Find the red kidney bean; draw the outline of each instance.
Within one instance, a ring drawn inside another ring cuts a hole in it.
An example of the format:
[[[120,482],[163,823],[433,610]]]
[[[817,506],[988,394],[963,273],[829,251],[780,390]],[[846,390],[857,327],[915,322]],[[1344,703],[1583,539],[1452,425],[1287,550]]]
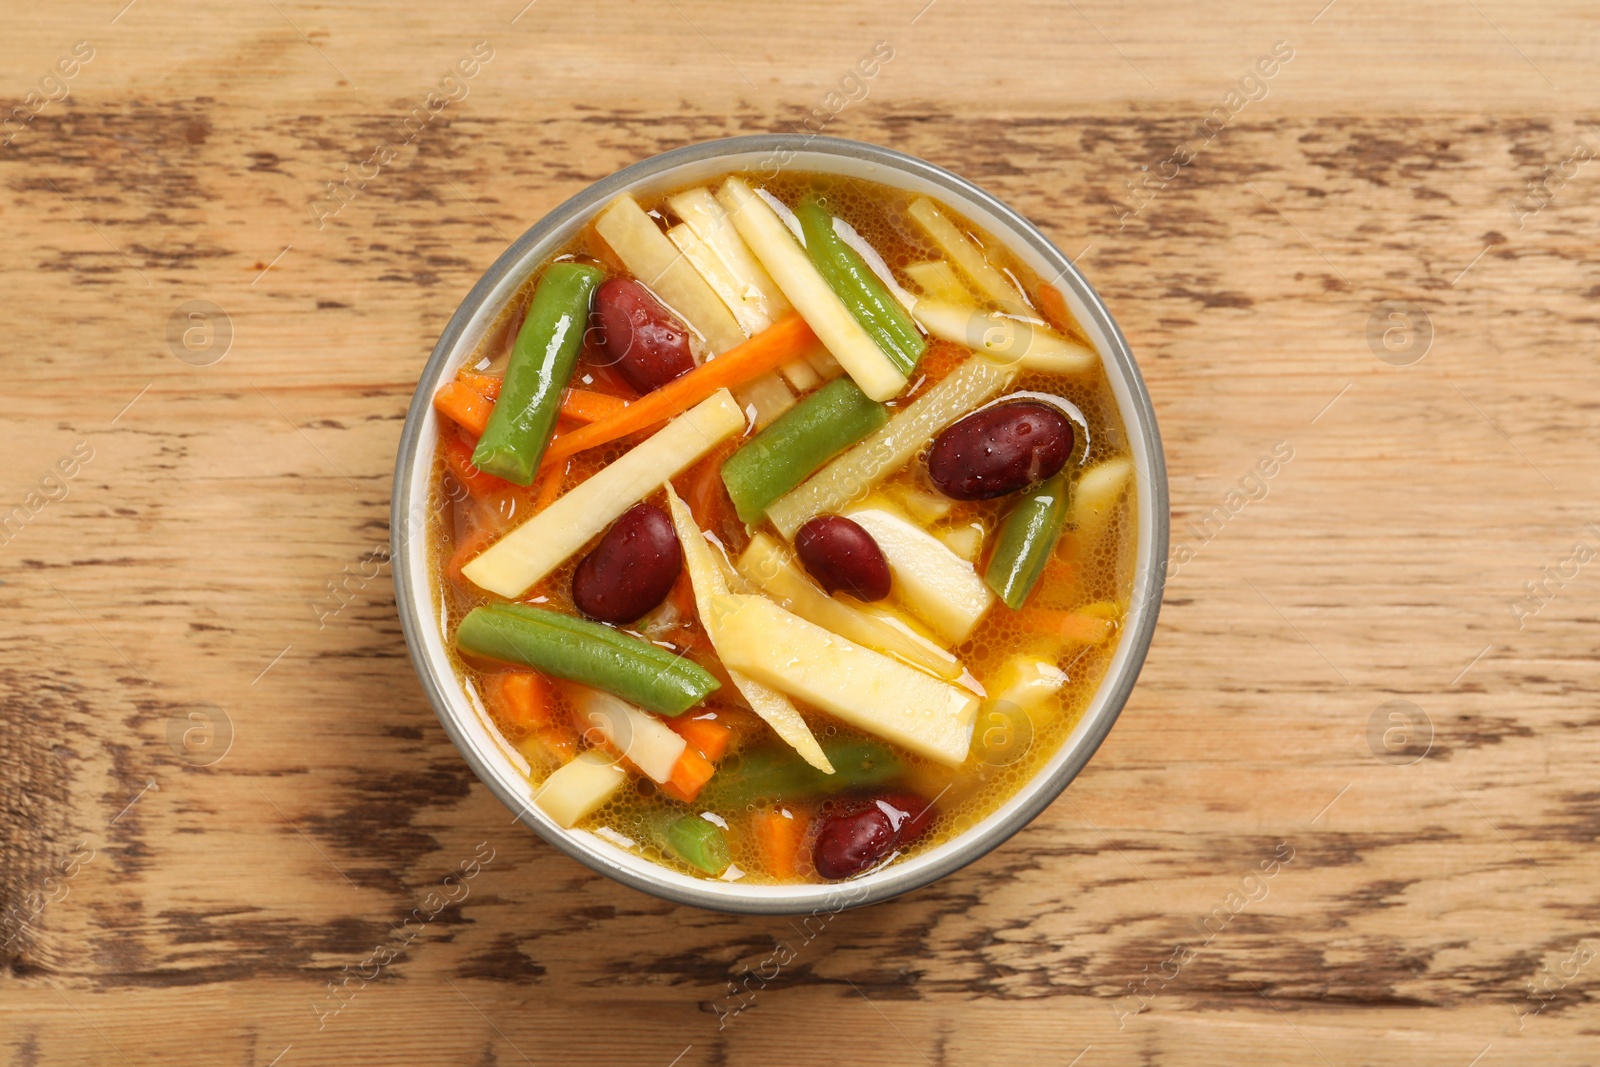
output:
[[[598,287],[594,300],[594,321],[599,331],[598,344],[612,361],[611,365],[639,393],[651,392],[696,366],[689,345],[689,331],[637,280],[611,277]]]
[[[1067,463],[1073,444],[1073,428],[1066,416],[1050,405],[1034,401],[1021,401],[996,405],[977,412],[952,425],[937,437],[927,459],[929,474],[935,485],[946,495],[958,500],[984,500],[1006,495],[1056,474]]]
[[[924,832],[933,817],[932,805],[914,794],[890,793],[852,805],[839,812],[824,816],[813,846],[813,862],[819,874],[830,881],[850,877],[870,868],[899,846],[911,843]]]
[[[641,503],[623,514],[575,569],[572,580],[572,597],[580,612],[593,619],[619,624],[636,620],[667,598],[682,569],[682,551],[672,521],[661,508]]]
[[[807,571],[830,593],[843,590],[865,601],[875,601],[884,598],[890,590],[890,571],[882,550],[868,532],[858,524],[842,516],[826,515],[811,519],[798,530],[795,539],[797,554]]]

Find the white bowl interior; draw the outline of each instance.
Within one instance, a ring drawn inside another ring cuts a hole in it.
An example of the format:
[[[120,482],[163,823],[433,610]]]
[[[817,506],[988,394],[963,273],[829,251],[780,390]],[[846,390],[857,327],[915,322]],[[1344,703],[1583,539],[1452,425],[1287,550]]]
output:
[[[770,912],[844,906],[870,894],[873,883],[892,874],[897,884],[923,884],[930,871],[951,868],[951,853],[975,837],[995,836],[997,843],[1018,827],[1007,824],[1044,789],[1050,789],[1058,771],[1104,735],[1106,718],[1114,680],[1138,669],[1145,648],[1124,636],[1094,699],[1060,749],[1026,785],[977,826],[949,842],[890,867],[838,885],[748,885],[689,877],[651,862],[590,832],[562,830],[532,804],[527,762],[499,732],[477,696],[456,682],[446,645],[442,604],[428,563],[425,515],[439,419],[429,404],[423,417],[417,451],[408,473],[405,497],[411,503],[406,557],[400,561],[418,595],[421,653],[438,680],[462,740],[476,752],[481,774],[498,796],[520,801],[520,818],[570,854],[587,853],[595,865],[636,886],[642,882],[674,899],[692,897],[711,906]],[[845,175],[924,193],[955,208],[1001,240],[1040,277],[1055,280],[1104,361],[1136,469],[1138,501],[1136,584],[1123,634],[1139,634],[1145,616],[1159,607],[1159,584],[1146,577],[1165,514],[1164,469],[1139,430],[1146,420],[1136,397],[1141,389],[1118,360],[1107,357],[1122,344],[1105,330],[1080,291],[1076,275],[1064,275],[1005,218],[980,201],[895,166],[829,151],[797,150],[785,165],[788,169]],[[461,367],[512,296],[553,250],[570,241],[601,205],[565,221],[525,253],[479,304],[441,369],[418,386],[428,397]],[[732,172],[762,168],[771,152],[756,150],[693,161],[645,176],[613,191],[644,197]]]

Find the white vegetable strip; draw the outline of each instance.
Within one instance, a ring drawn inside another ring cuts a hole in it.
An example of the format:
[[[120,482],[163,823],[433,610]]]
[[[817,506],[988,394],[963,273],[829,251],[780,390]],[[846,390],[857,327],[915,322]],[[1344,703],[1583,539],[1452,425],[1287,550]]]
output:
[[[866,494],[871,487],[912,460],[923,447],[942,430],[1005,388],[1014,378],[1018,370],[977,357],[966,361],[873,433],[768,508],[767,515],[784,537],[791,539],[802,524],[819,514],[839,511]]]
[[[886,557],[892,576],[892,591],[897,602],[902,603],[953,645],[965,641],[994,600],[994,595],[970,563],[953,554],[940,540],[905,519],[881,508],[865,507],[845,511],[845,516],[866,529]]]
[[[922,526],[928,527],[949,515],[953,507],[953,501],[939,493],[930,492],[914,486],[898,486],[891,490],[897,504]]]
[[[910,205],[909,212],[953,263],[955,267],[977,286],[978,290],[1009,311],[1026,314],[1030,310],[1022,295],[1011,282],[988,261],[979,247],[972,241],[928,199],[922,197]]]
[[[745,335],[731,313],[687,259],[631,197],[625,195],[617,198],[595,218],[595,228],[631,273],[660,297],[685,324],[702,338],[713,355],[720,354],[745,340]]]
[[[1054,332],[1038,320],[982,310],[970,305],[923,299],[916,304],[915,316],[930,335],[979,351],[997,362],[1013,363],[1022,368],[1064,374],[1080,373],[1098,365],[1098,356],[1094,351]]]
[[[935,531],[935,535],[954,553],[961,558],[975,563],[979,556],[983,542],[984,530],[980,523],[972,523],[967,525],[948,528]]]
[[[672,209],[737,280],[742,302],[763,315],[769,325],[791,308],[789,302],[741,238],[726,211],[707,188],[701,187],[675,195],[668,202]]]
[[[587,738],[593,740],[590,730],[596,732],[619,753],[652,780],[661,783],[670,780],[674,766],[686,747],[685,739],[665,725],[660,719],[609,693],[585,687],[573,686],[572,690],[578,694],[575,704]]]
[[[672,421],[666,427],[517,527],[462,568],[463,576],[481,588],[506,597],[515,597],[559,566],[630,507],[699,460],[719,443],[746,428],[744,415],[730,393],[724,388]]]
[[[728,595],[729,588],[716,554],[706,542],[691,513],[669,484],[667,490],[670,509],[689,573],[697,610],[716,649],[719,636],[713,624],[713,597]],[[802,716],[789,700],[780,693],[736,670],[729,669],[729,677],[757,714],[809,764],[825,773],[831,774],[835,771]]]
[[[727,308],[744,334],[750,336],[766,328],[773,321],[759,304],[752,307],[743,298],[740,284],[687,224],[680,224],[667,230],[667,237],[689,262]]]
[[[823,382],[821,376],[807,359],[802,357],[790,361],[779,368],[783,376],[797,392],[808,392]]]
[[[667,230],[669,238],[733,315],[742,331],[751,337],[773,324],[761,303],[747,304],[741,294],[745,287],[686,223]],[[793,394],[775,372],[768,373],[734,390],[735,397],[747,413],[754,406],[756,428],[762,428],[796,403]],[[817,376],[808,363],[797,359],[783,366],[784,376],[800,390],[808,389],[817,383]]]
[[[734,595],[714,597],[712,607],[723,635],[718,647],[724,664],[827,711],[857,727],[948,766],[959,766],[967,757],[978,704],[978,697],[879,653],[852,642],[783,609],[763,597]]]
[[[872,614],[826,594],[806,577],[780,544],[764,533],[757,533],[737,563],[739,573],[790,611],[849,640],[892,655],[946,680],[955,680],[964,673],[965,667],[952,654],[897,622]]]
[[[820,342],[815,349],[806,357],[821,378],[825,381],[830,381],[844,374],[844,368]]]
[[[758,430],[763,428],[796,404],[796,397],[776,371],[770,371],[736,388],[734,394],[736,400]]]
[[[599,751],[589,749],[548,776],[531,798],[532,802],[560,826],[568,829],[604,805],[628,779],[627,771],[610,757]]]
[[[992,687],[991,704],[1011,704],[1024,711],[1030,711],[1063,688],[1069,680],[1068,675],[1053,663],[1037,655],[1021,654],[1008,659],[1002,666]]]
[[[971,303],[972,295],[945,260],[935,260],[909,264],[905,269],[906,273],[927,297],[937,300],[958,303]]]
[[[907,380],[871,339],[819,273],[770,206],[737,177],[731,177],[721,187],[717,196],[732,218],[735,226],[801,316],[869,398],[880,401],[895,397],[905,386]]]
[[[1118,501],[1132,479],[1133,463],[1127,456],[1116,456],[1084,471],[1072,488],[1068,519],[1075,529],[1081,551],[1092,551],[1096,540],[1107,524]]]

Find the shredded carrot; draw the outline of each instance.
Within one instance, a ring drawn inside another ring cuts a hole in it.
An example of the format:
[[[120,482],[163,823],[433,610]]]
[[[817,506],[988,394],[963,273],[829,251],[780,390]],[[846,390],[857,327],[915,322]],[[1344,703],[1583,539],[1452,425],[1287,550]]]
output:
[[[570,387],[563,395],[561,414],[587,424],[613,417],[628,406],[628,401],[600,392]]]
[[[666,725],[682,737],[703,756],[714,763],[726,754],[732,729],[717,718],[715,711],[703,715],[666,720]]]
[[[715,765],[690,744],[686,747],[674,765],[668,782],[658,784],[659,788],[670,797],[685,802],[693,801],[715,772]]]
[[[1027,608],[1017,613],[1017,618],[1024,628],[1034,632],[1054,634],[1067,641],[1089,644],[1099,644],[1109,636],[1115,625],[1108,619],[1079,613],[1039,608]]]
[[[642,430],[682,412],[715,394],[719,389],[736,386],[773,369],[807,350],[815,341],[815,334],[797,314],[790,313],[761,333],[639,399],[611,417],[573,431],[547,448],[540,467],[551,467],[584,450],[592,448]]]
[[[779,878],[794,878],[798,872],[798,856],[808,823],[804,816],[786,809],[757,811],[750,818],[756,844],[764,869],[773,876]]]

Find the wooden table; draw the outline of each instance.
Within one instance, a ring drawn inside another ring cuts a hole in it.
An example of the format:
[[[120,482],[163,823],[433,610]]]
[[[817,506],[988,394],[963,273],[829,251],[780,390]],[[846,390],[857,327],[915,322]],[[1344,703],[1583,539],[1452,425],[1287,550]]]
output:
[[[1596,650],[1600,392],[1595,373],[1600,16],[1580,0],[1266,3],[716,3],[224,4],[71,0],[9,12],[0,52],[10,145],[0,149],[6,385],[0,640],[3,958],[0,1057],[19,1064],[706,1064],[741,1063],[1578,1065],[1600,1062]],[[392,456],[416,374],[454,306],[509,240],[586,183],[667,147],[730,134],[791,129],[812,124],[921,155],[980,182],[1037,221],[1082,265],[1128,333],[1154,395],[1170,463],[1176,567],[1143,681],[1094,764],[1036,824],[971,868],[906,898],[811,927],[675,908],[592,875],[516,825],[467,770],[426,705],[404,649],[384,562]],[[844,80],[880,40],[894,53],[871,80]],[[477,858],[466,896],[440,907],[445,877]],[[374,175],[332,216],[325,183]],[[468,79],[444,81],[480,40],[493,52]],[[1268,481],[1250,473],[1273,450],[1293,454]]]

